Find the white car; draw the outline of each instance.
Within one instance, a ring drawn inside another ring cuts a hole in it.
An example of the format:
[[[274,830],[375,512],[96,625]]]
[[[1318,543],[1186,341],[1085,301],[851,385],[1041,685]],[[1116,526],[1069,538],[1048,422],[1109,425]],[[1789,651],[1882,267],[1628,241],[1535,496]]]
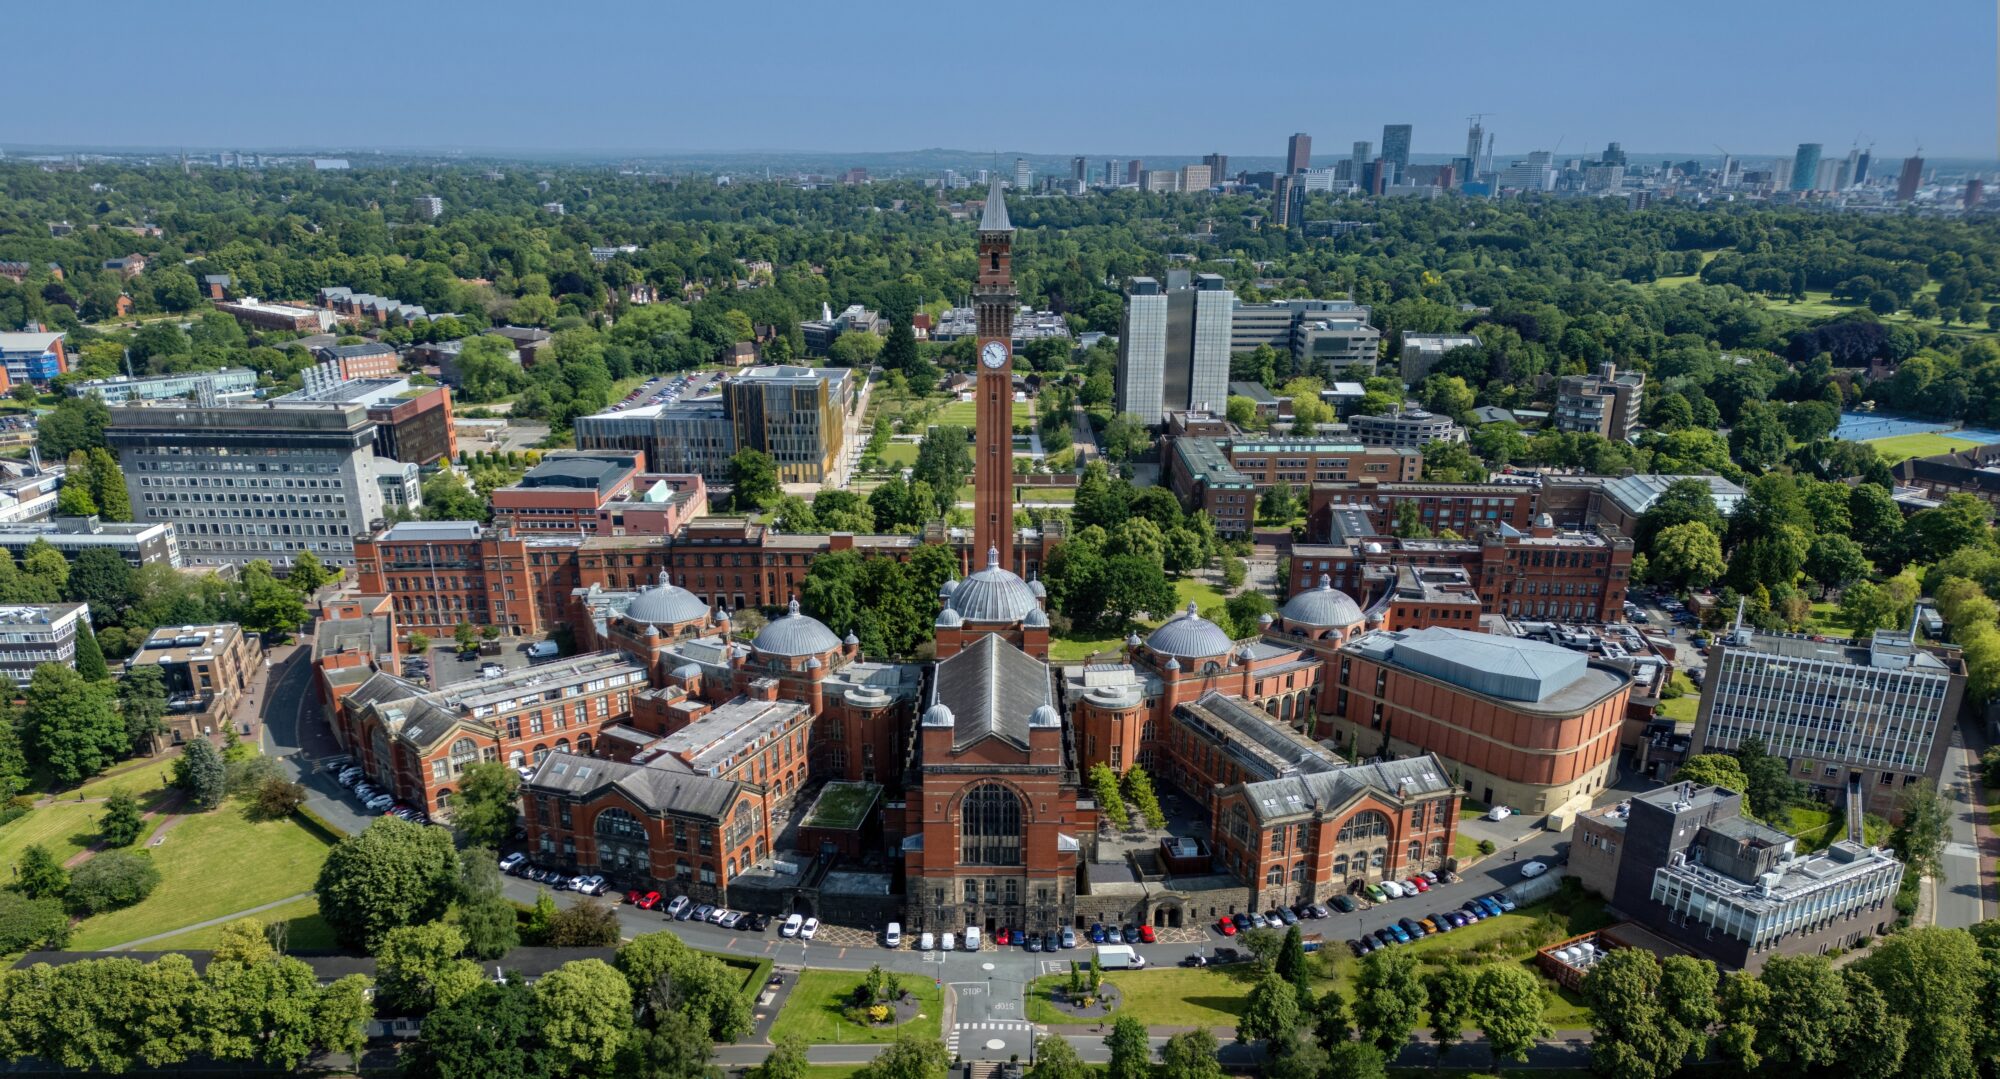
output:
[[[724,928],[734,929],[740,925],[744,917],[742,912],[728,911],[719,923]]]
[[[819,919],[813,917],[809,917],[804,920],[798,934],[802,939],[811,940],[815,938],[820,925]]]
[[[667,904],[664,912],[666,917],[675,919],[689,904],[690,900],[686,896],[682,895],[676,897]]]
[[[1513,813],[1512,809],[1503,805],[1495,805],[1489,809],[1484,818],[1494,822],[1506,821]]]
[[[803,920],[801,915],[794,913],[785,919],[781,926],[781,937],[796,937],[801,931]]]
[[[525,854],[518,852],[512,852],[499,859],[499,868],[501,872],[511,874],[526,861]]]
[[[709,914],[706,920],[712,924],[721,924],[722,920],[731,913],[727,908],[716,906]]]
[[[899,922],[889,922],[885,932],[884,943],[887,948],[895,949],[900,947],[902,943],[901,927]]]
[[[1379,883],[1382,890],[1391,899],[1401,898],[1404,894],[1404,886],[1393,880],[1385,880]]]
[[[1533,878],[1546,872],[1549,867],[1541,861],[1531,861],[1522,865],[1521,870],[1523,878]]]

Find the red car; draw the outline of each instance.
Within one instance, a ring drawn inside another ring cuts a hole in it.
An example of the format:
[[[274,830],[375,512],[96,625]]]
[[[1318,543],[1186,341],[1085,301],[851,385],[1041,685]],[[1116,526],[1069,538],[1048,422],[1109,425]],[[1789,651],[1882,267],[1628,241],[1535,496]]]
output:
[[[1413,877],[1404,883],[1414,888],[1419,893],[1427,893],[1430,889],[1430,884],[1420,877]]]
[[[996,931],[994,937],[995,943],[999,945],[1007,945],[1010,939],[1009,930],[1005,928],[1001,928]]]
[[[1232,937],[1237,934],[1237,929],[1234,923],[1228,918],[1222,918],[1217,921],[1216,927],[1224,936]]]
[[[649,891],[639,898],[634,905],[639,909],[646,910],[653,910],[662,902],[662,894],[657,891]]]
[[[1150,925],[1142,924],[1139,928],[1141,942],[1150,944],[1155,942],[1155,935],[1153,927]]]

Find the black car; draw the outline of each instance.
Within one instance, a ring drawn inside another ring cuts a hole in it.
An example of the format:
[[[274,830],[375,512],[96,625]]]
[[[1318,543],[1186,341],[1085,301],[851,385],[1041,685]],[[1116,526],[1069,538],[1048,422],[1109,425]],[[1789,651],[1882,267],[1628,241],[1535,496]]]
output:
[[[1219,964],[1236,962],[1242,959],[1242,954],[1239,950],[1228,947],[1219,947],[1211,950],[1211,961]]]
[[[1141,939],[1140,931],[1137,925],[1126,925],[1123,929],[1122,934],[1124,943],[1131,945],[1140,943]]]
[[[1348,941],[1347,945],[1352,953],[1358,960],[1375,949],[1373,942],[1367,938],[1356,938]]]
[[[1426,935],[1426,931],[1416,919],[1406,917],[1398,920],[1398,924],[1414,939],[1420,939]]]
[[[1396,934],[1385,928],[1375,931],[1372,935],[1381,947],[1387,947],[1397,942]]]
[[[1026,934],[1026,942],[1025,947],[1028,952],[1040,952],[1042,949],[1042,941],[1040,936],[1036,934]]]
[[[771,920],[769,916],[752,913],[738,926],[752,932],[762,932],[766,930]]]
[[[1335,895],[1330,901],[1334,909],[1342,913],[1350,913],[1357,909],[1358,904],[1350,895]]]

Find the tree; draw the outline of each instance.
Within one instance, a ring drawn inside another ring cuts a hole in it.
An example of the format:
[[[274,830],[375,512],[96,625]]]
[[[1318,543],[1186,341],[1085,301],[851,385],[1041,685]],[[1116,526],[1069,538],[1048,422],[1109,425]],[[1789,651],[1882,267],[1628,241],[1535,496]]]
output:
[[[351,947],[375,948],[390,929],[434,921],[441,917],[454,896],[459,864],[448,831],[385,817],[372,822],[363,832],[343,839],[333,847],[319,875],[317,884],[321,913],[341,941]]]
[[[1471,1012],[1496,1057],[1522,1061],[1539,1040],[1552,1036],[1553,1031],[1543,1019],[1544,1005],[1541,981],[1532,971],[1520,966],[1495,964],[1482,967],[1474,980],[1471,995]]]
[[[1090,1079],[1093,1070],[1083,1063],[1074,1046],[1064,1037],[1054,1034],[1041,1036],[1035,1043],[1034,1064],[1025,1072],[1025,1079]],[[753,1079],[799,1079],[795,1076],[759,1074]],[[766,1062],[766,1069],[778,1053],[774,1052]],[[778,1048],[781,1052],[787,1043],[781,1042]]]
[[[1704,1052],[1708,1026],[1718,1014],[1714,1000],[1715,974],[1713,965],[1683,956],[1670,957],[1665,966],[1651,953],[1641,949],[1616,949],[1597,963],[1583,981],[1582,991],[1593,1029],[1593,1068],[1602,1074],[1639,1079],[1664,1079]],[[1708,995],[1705,1011],[1700,993],[1705,978]]]
[[[1363,1042],[1346,1042],[1327,1049],[1328,1068],[1325,1074],[1342,1079],[1388,1079],[1387,1060],[1384,1053],[1373,1045]]]
[[[1462,422],[1469,416],[1476,402],[1475,393],[1461,377],[1434,374],[1424,380],[1418,388],[1417,397],[1424,407],[1437,414],[1449,416]]]
[[[1176,602],[1174,589],[1164,576],[1159,565],[1136,555],[1119,555],[1105,559],[1102,578],[1101,609],[1107,624],[1122,628],[1139,612],[1143,611],[1162,616],[1172,609]]]
[[[1090,777],[1100,810],[1117,830],[1124,831],[1130,827],[1130,818],[1119,785],[1117,774],[1103,761],[1091,767]]]
[[[132,517],[126,482],[117,460],[105,446],[92,446],[88,450],[89,478],[93,502],[101,519],[107,522],[130,522]]]
[[[1300,988],[1302,999],[1305,993],[1310,991],[1311,972],[1307,955],[1304,949],[1302,929],[1297,925],[1288,927],[1277,952],[1273,967],[1279,975]]]
[[[632,1026],[631,993],[625,979],[608,964],[595,958],[567,962],[538,981],[534,987],[541,1036],[557,1071],[590,1074],[605,1068],[616,1058]]]
[[[109,671],[97,639],[88,622],[79,620],[76,626],[74,660],[75,669],[78,675],[90,683],[102,682],[109,678]]]
[[[1422,1012],[1428,1003],[1428,995],[1419,975],[1420,965],[1416,957],[1402,950],[1381,950],[1364,957],[1355,981],[1352,1010],[1355,1024],[1362,1038],[1387,1054],[1399,1052],[1417,1026]]]
[[[298,592],[275,576],[269,563],[259,558],[243,568],[234,617],[245,629],[266,634],[287,633],[304,623],[308,616],[302,599]]]
[[[448,469],[442,469],[423,481],[421,488],[423,519],[429,521],[463,521],[482,522],[487,520],[489,513],[486,501],[470,489],[458,474]]]
[[[932,512],[941,515],[956,503],[958,489],[967,483],[972,471],[972,461],[969,432],[964,427],[946,425],[934,428],[922,438],[911,474],[912,479],[927,483],[934,494]],[[976,552],[975,566],[984,556],[984,552]]]
[[[540,1009],[536,992],[524,979],[515,978],[498,985],[486,984],[451,1005],[432,1011],[423,1023],[422,1036],[415,1048],[412,1072],[427,1079],[498,1079],[503,1076],[525,1079],[553,1079],[556,1073],[540,1032]]]
[[[70,933],[70,920],[59,899],[51,897],[36,898],[13,891],[0,891],[0,947],[10,952],[62,948],[67,944]],[[4,976],[0,976],[0,993],[4,993]]]
[[[615,1069],[619,1076],[632,1076],[638,1079],[710,1079],[721,1075],[721,1071],[710,1066],[708,1062],[714,1046],[694,1021],[676,1011],[659,1015],[656,1027],[636,1031],[627,1038]]]
[[[1100,439],[1106,457],[1113,461],[1124,462],[1136,459],[1152,445],[1152,438],[1145,424],[1135,414],[1128,412],[1118,412],[1105,423]]]
[[[1162,1071],[1163,1079],[1221,1079],[1224,1073],[1219,1060],[1220,1044],[1205,1027],[1183,1032],[1170,1036],[1162,1051],[1163,1066]]]
[[[1257,510],[1260,522],[1271,524],[1289,524],[1300,512],[1299,502],[1288,482],[1279,481],[1266,490],[1258,499]]]
[[[173,767],[174,783],[186,796],[190,806],[198,810],[210,810],[220,805],[226,796],[226,769],[220,754],[206,738],[195,738],[188,742]]]
[[[873,1061],[856,1073],[859,1079],[943,1079],[952,1063],[943,1042],[935,1037],[929,1038],[913,1033],[903,1033]]]
[[[1846,536],[1834,532],[1814,536],[1809,548],[1804,571],[1825,588],[1840,589],[1864,577],[1871,569],[1861,545]]]
[[[106,844],[113,847],[124,847],[136,842],[144,830],[143,813],[137,801],[128,792],[115,792],[106,800],[104,813],[99,822],[101,837]]]
[[[1972,1053],[1982,1024],[1991,1022],[1990,1001],[1983,988],[1983,961],[1977,944],[1966,930],[1918,926],[1885,938],[1868,957],[1856,965],[1880,993],[1888,1013],[1907,1023],[1907,1043],[1901,1075],[1966,1079],[1977,1073]]]
[[[147,853],[107,849],[86,861],[71,874],[65,898],[70,908],[82,914],[88,915],[131,905],[145,899],[160,882],[160,871]]]
[[[1950,811],[1931,780],[1925,779],[1901,791],[1897,805],[1902,816],[1891,837],[1891,846],[1910,871],[1920,877],[1935,877],[1939,875],[1940,859],[1949,836]]]
[[[1135,763],[1123,777],[1124,788],[1131,801],[1139,807],[1141,814],[1149,826],[1157,830],[1165,827],[1166,819],[1148,774],[1141,765]]]
[[[1839,618],[1855,637],[1868,637],[1876,630],[1900,625],[1895,598],[1886,590],[1869,581],[1862,581],[1849,586],[1842,595],[1839,607]]]
[[[1237,1028],[1236,1038],[1239,1043],[1262,1040],[1273,1045],[1289,1044],[1300,1024],[1300,1004],[1297,989],[1275,970],[1271,969],[1252,987],[1245,1001],[1244,1010]]]
[[[732,507],[740,511],[756,510],[775,500],[781,493],[775,460],[768,454],[745,447],[728,460],[728,474],[733,489]]]
[[[428,924],[397,927],[384,933],[377,955],[376,981],[379,1004],[392,1015],[423,1015],[438,1007],[446,1007],[476,991],[486,980],[481,967],[473,961],[461,958],[467,942],[465,936],[456,926],[438,922]]]
[[[311,596],[333,579],[334,574],[325,568],[318,558],[310,550],[298,552],[286,576],[286,581],[303,596]]]
[[[634,994],[650,1011],[678,1010],[704,1023],[712,1041],[733,1042],[752,1029],[752,1017],[741,991],[741,976],[713,957],[690,949],[673,933],[664,931],[636,937],[621,948],[616,962]]]
[[[1725,753],[1710,753],[1688,758],[1675,773],[1674,778],[1677,782],[1683,781],[1693,783],[1698,787],[1715,786],[1742,793],[1747,791],[1748,782],[1738,758]]]
[[[1786,760],[1769,754],[1762,739],[1752,736],[1741,740],[1735,754],[1745,778],[1746,798],[1756,816],[1767,821],[1779,819],[1786,809],[1802,800],[1805,794],[1802,784],[1791,778]]]
[[[1115,1020],[1111,1031],[1104,1040],[1110,1052],[1110,1059],[1105,1072],[1105,1079],[1150,1079],[1152,1056],[1147,1027],[1138,1020],[1128,1015],[1121,1015]]]
[[[24,581],[32,581],[40,584],[44,593],[57,598],[66,593],[70,569],[67,558],[44,538],[38,538],[22,553],[21,568]]]
[[[809,1073],[810,1065],[807,1058],[807,1043],[796,1035],[787,1035],[777,1039],[774,1047],[762,1063],[746,1072],[747,1079],[804,1079]],[[1060,1042],[1065,1049],[1070,1047],[1063,1038],[1046,1035],[1039,1044],[1038,1062],[1050,1058],[1050,1042]],[[1032,1069],[1029,1074],[1032,1079],[1085,1079],[1081,1074],[1036,1074]],[[1070,1048],[1070,1056],[1075,1059],[1074,1049]]]
[[[1422,984],[1427,996],[1432,1032],[1441,1059],[1461,1040],[1465,1024],[1475,1015],[1473,999],[1475,984],[1474,974],[1460,966],[1448,965],[1423,975]],[[1539,1007],[1539,993],[1534,997]]]
[[[1956,550],[1990,536],[1990,507],[1976,497],[1961,492],[1948,495],[1941,506],[1919,511],[1908,518],[1903,531],[1905,561],[1923,563],[1933,562]]]
[[[1700,522],[1689,522],[1670,526],[1660,532],[1647,552],[1649,577],[1679,588],[1704,588],[1722,576],[1729,569],[1723,557],[1719,538],[1707,525]]]
[[[1336,1045],[1348,1042],[1351,1034],[1351,1026],[1348,1020],[1346,1002],[1336,985],[1327,985],[1317,996],[1313,1003],[1310,1018],[1313,1024],[1313,1037],[1322,1048],[1331,1052]]]
[[[599,900],[587,898],[559,911],[551,921],[545,942],[547,946],[580,948],[613,946],[617,943],[620,933],[615,911],[607,904]]]
[[[431,638],[420,631],[412,630],[406,640],[407,650],[414,656],[421,656],[428,652],[432,644]]]
[[[31,844],[23,850],[21,857],[14,866],[14,887],[31,899],[61,898],[69,886],[69,871],[42,844]]]
[[[89,682],[70,667],[56,662],[37,665],[26,694],[23,729],[28,749],[48,767],[56,783],[74,784],[97,773],[129,749],[124,723],[110,705],[111,689],[103,683]]]
[[[516,826],[520,776],[514,768],[503,762],[492,761],[469,764],[460,775],[459,790],[452,800],[452,823],[469,844],[497,849],[510,838]]]
[[[58,490],[57,515],[62,516],[86,517],[95,515],[99,512],[86,482],[65,482]],[[81,457],[83,451],[77,451],[72,457]]]
[[[91,604],[93,618],[105,621],[111,620],[131,602],[133,571],[123,557],[107,547],[90,547],[82,551],[70,568],[67,595],[71,600]]]
[[[127,752],[137,752],[151,747],[154,738],[165,729],[163,719],[168,705],[164,685],[164,675],[158,666],[142,664],[127,671],[117,682],[117,696],[126,739]]]

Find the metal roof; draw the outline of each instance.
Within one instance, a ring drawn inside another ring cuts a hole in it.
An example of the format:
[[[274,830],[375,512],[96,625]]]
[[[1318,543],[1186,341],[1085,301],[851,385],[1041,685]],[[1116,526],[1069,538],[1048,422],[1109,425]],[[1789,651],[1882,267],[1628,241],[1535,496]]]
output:
[[[948,603],[949,608],[966,621],[988,623],[1020,623],[1039,603],[1031,587],[1016,574],[1000,566],[997,548],[989,548],[986,568],[969,576],[954,589]]]
[[[1416,630],[1365,634],[1348,645],[1358,652],[1476,693],[1507,700],[1554,706],[1553,698],[1583,681],[1592,670],[1586,654],[1537,640],[1439,627],[1428,627]]]
[[[1280,616],[1287,622],[1322,628],[1357,624],[1364,621],[1364,616],[1357,603],[1344,592],[1333,587],[1329,575],[1321,574],[1318,587],[1297,594],[1285,603]]]
[[[1229,634],[1216,624],[1200,616],[1196,604],[1191,600],[1184,614],[1168,621],[1152,633],[1146,642],[1148,649],[1164,655],[1192,659],[1218,657],[1228,654],[1235,644]]]
[[[798,601],[794,599],[789,602],[787,614],[771,621],[753,639],[751,646],[755,651],[769,655],[793,657],[822,654],[842,647],[842,641],[826,626],[816,619],[801,613]]]
[[[695,621],[705,618],[709,613],[708,605],[692,593],[671,583],[667,573],[663,568],[655,586],[641,591],[625,608],[623,615],[629,621],[654,625],[667,625]]]
[[[688,772],[679,768],[637,765],[559,751],[545,754],[524,786],[528,791],[557,793],[588,800],[608,791],[617,792],[651,813],[691,816],[720,821],[745,786],[735,781],[717,779]]]
[[[1001,178],[997,171],[992,177],[987,197],[985,201],[979,231],[1011,231],[1012,228],[1004,198]]]
[[[1049,666],[994,634],[985,634],[961,652],[937,663],[931,706],[945,705],[954,721],[953,750],[962,750],[982,739],[994,735],[1025,751],[1029,747],[1030,720],[1042,708],[1053,704]]]

